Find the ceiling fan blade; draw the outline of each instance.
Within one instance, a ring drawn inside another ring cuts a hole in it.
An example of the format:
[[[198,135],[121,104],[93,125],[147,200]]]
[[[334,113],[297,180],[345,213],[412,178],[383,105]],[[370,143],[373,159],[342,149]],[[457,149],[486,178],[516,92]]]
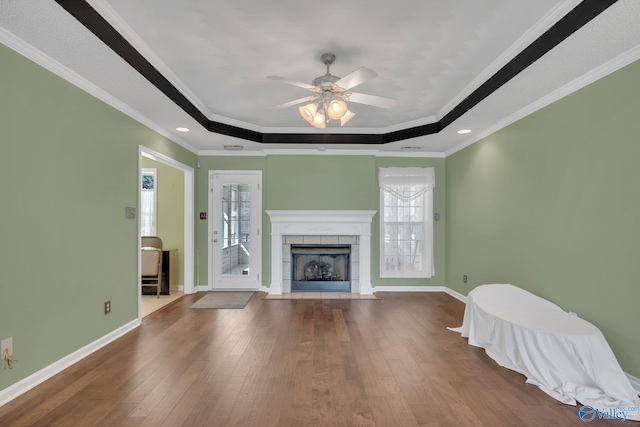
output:
[[[347,90],[363,83],[377,76],[377,72],[365,67],[361,67],[334,83],[337,87],[338,86],[344,90]]]
[[[288,79],[283,77],[277,76],[267,76],[268,79],[274,80],[289,84],[313,91],[317,91],[319,88],[315,86],[301,82]]]
[[[310,96],[298,99],[282,104],[271,107],[273,109],[278,110],[282,109],[298,104],[305,102],[312,101],[319,98],[319,96],[313,95],[315,96]]]
[[[351,102],[370,105],[383,108],[391,108],[395,107],[397,103],[395,99],[377,96],[359,93],[351,93],[346,99]]]

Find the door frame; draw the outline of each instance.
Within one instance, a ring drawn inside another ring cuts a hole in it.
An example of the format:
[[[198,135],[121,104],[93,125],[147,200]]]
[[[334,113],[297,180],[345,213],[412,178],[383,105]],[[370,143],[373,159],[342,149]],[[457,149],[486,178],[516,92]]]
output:
[[[139,145],[138,150],[138,185],[137,189],[138,199],[138,208],[141,203],[142,171],[142,156],[182,171],[184,175],[184,254],[183,291],[185,295],[197,292],[194,283],[194,252],[195,208],[194,204],[195,190],[195,182],[194,169],[191,167],[145,146]],[[138,215],[137,245],[138,249],[138,318],[141,319],[142,311],[142,300],[141,295],[142,289],[141,278],[141,228],[140,215]]]
[[[208,239],[208,290],[224,290],[213,286],[214,277],[213,268],[214,237],[213,233],[214,229],[213,200],[213,175],[253,175],[258,177],[258,186],[256,198],[257,202],[257,209],[258,231],[255,237],[256,244],[252,244],[252,252],[255,253],[257,276],[255,287],[245,289],[256,290],[261,289],[262,261],[262,248],[263,222],[262,199],[262,170],[209,170],[208,179],[208,208],[209,212],[208,219],[208,231],[207,235]],[[233,289],[237,291],[242,289]]]

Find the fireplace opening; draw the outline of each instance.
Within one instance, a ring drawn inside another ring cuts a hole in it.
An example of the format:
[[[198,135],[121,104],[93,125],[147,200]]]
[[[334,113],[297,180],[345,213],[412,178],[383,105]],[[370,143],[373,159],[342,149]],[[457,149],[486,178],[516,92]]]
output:
[[[291,245],[292,271],[291,292],[351,292],[351,287],[349,265],[350,267],[350,245]]]

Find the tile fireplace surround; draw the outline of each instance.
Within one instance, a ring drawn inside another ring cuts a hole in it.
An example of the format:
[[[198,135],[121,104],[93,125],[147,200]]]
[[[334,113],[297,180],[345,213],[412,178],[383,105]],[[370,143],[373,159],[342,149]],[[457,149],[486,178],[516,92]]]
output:
[[[267,210],[271,223],[271,284],[268,290],[269,294],[280,295],[285,291],[283,269],[283,248],[286,236],[357,236],[359,259],[352,259],[352,277],[358,277],[357,281],[352,281],[351,292],[367,295],[373,294],[371,282],[371,222],[376,210]]]

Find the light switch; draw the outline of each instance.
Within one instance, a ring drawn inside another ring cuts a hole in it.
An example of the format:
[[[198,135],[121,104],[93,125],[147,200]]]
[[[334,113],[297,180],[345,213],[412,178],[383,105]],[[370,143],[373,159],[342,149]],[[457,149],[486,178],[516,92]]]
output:
[[[125,207],[125,218],[130,219],[135,219],[136,217],[136,208],[134,207]]]

